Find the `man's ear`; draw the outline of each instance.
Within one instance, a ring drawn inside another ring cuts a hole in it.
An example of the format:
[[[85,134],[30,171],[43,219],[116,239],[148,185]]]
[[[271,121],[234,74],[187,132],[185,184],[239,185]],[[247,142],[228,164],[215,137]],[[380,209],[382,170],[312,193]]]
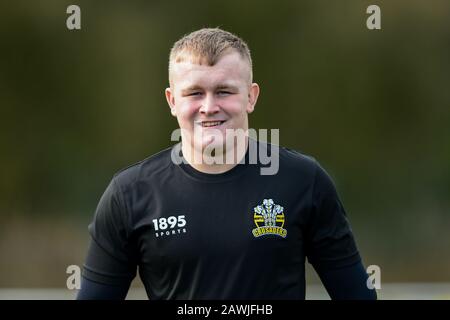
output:
[[[252,113],[256,104],[259,94],[260,90],[259,85],[256,83],[252,83],[250,86],[248,96],[247,113]]]
[[[166,99],[171,110],[171,114],[175,117],[176,117],[175,100],[175,98],[173,93],[170,87],[169,87],[165,89],[165,93]]]

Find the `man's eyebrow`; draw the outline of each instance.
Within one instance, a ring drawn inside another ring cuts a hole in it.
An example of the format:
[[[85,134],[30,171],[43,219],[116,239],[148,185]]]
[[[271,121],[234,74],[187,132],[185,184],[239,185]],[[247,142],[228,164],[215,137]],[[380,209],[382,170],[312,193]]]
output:
[[[234,90],[237,90],[238,88],[238,87],[232,84],[220,84],[214,88],[217,90],[224,89]]]
[[[182,92],[188,92],[203,89],[199,86],[197,85],[193,85],[191,86],[190,86],[186,88],[182,89]]]
[[[214,87],[214,90],[219,90],[226,89],[236,91],[238,90],[238,86],[232,84],[222,83],[224,84],[220,84]],[[182,93],[185,93],[194,91],[199,90],[203,90],[204,88],[198,85],[194,85],[190,86],[181,90]]]

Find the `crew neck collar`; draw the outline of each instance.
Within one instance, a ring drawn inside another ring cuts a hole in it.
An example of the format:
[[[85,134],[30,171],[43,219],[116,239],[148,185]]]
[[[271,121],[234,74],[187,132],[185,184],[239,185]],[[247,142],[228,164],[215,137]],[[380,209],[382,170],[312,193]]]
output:
[[[231,168],[231,169],[221,173],[205,173],[198,170],[191,166],[182,156],[181,146],[181,142],[173,147],[180,148],[180,154],[183,160],[183,163],[177,165],[183,172],[191,178],[205,182],[222,182],[232,180],[240,176],[245,170],[249,165],[249,151],[251,143],[258,143],[249,137],[246,151],[245,155],[238,164]]]

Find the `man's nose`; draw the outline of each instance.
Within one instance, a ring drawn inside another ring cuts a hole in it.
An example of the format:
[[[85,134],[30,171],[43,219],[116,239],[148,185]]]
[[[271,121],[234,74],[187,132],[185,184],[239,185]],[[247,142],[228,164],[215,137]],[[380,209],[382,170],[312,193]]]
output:
[[[220,108],[217,101],[212,94],[208,94],[202,102],[201,106],[199,111],[204,114],[214,114],[219,112]]]

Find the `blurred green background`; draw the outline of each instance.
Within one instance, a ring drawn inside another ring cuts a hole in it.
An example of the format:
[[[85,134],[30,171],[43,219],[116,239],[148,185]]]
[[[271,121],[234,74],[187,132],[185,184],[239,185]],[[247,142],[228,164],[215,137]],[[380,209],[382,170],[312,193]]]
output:
[[[253,54],[255,79],[262,91],[254,113],[250,117],[251,128],[280,128],[280,144],[313,156],[332,174],[346,209],[366,265],[375,264],[381,266],[382,282],[450,282],[450,4],[449,0],[413,1],[310,0],[246,1],[76,1],[60,0],[24,1],[3,1],[0,5],[0,144],[0,287],[66,287],[66,266],[73,264],[82,266],[89,237],[87,228],[101,194],[116,171],[171,145],[170,134],[178,124],[170,114],[163,93],[166,86],[168,53],[173,43],[184,34],[202,27],[221,27],[246,39]],[[72,3],[81,7],[81,31],[69,31],[66,27],[66,9]],[[372,4],[380,5],[382,30],[366,29],[366,8]],[[308,279],[317,281],[309,269]]]

